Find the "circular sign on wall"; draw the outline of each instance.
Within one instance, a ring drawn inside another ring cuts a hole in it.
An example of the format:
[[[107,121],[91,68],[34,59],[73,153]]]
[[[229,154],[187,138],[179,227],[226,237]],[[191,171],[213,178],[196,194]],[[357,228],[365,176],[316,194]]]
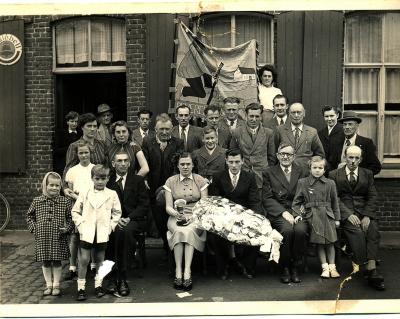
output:
[[[17,63],[20,58],[22,54],[22,45],[19,39],[15,36],[11,34],[1,34],[0,37],[0,64],[5,65],[11,65]]]

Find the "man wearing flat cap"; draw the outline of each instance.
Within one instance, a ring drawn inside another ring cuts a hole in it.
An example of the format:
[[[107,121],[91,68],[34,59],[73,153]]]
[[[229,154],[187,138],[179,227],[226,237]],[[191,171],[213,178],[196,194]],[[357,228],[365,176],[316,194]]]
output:
[[[376,148],[373,142],[370,138],[364,137],[357,134],[359,125],[363,120],[353,111],[344,111],[342,117],[337,121],[343,125],[344,138],[334,146],[332,148],[332,152],[330,157],[332,169],[344,167],[346,163],[345,152],[348,147],[354,145],[358,146],[362,149],[363,157],[359,167],[367,168],[372,171],[375,176],[381,171],[381,164],[376,154]]]
[[[111,123],[113,116],[111,107],[107,104],[103,103],[98,106],[97,111],[97,115],[98,121],[100,124],[97,131],[96,138],[97,139],[103,141],[106,145],[108,147],[110,146],[112,142],[111,127]]]

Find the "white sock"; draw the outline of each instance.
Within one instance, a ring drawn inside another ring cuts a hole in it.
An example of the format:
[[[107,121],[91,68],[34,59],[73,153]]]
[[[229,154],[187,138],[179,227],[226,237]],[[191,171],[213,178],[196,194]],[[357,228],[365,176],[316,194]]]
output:
[[[95,287],[95,288],[103,286],[102,285],[102,278],[100,278],[97,274],[94,279],[95,285],[94,283]]]
[[[58,287],[60,286],[60,282],[62,271],[62,266],[56,267],[53,266],[53,287]]]
[[[50,267],[46,267],[42,266],[42,269],[44,277],[46,284],[47,287],[52,287],[52,268]]]
[[[77,287],[78,291],[81,290],[85,290],[85,288],[86,280],[84,279],[79,279],[78,277],[77,282]]]
[[[96,269],[96,263],[92,262],[91,261],[90,266],[91,270]]]
[[[376,267],[376,261],[374,260],[368,260],[368,262],[366,266],[366,269],[370,271],[371,270],[375,269]]]
[[[76,266],[69,266],[69,271],[77,272],[76,271]]]

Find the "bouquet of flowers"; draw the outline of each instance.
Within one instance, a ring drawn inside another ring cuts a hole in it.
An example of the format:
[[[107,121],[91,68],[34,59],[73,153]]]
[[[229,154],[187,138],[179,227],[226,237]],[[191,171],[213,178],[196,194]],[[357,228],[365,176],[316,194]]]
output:
[[[230,242],[254,246],[260,246],[260,251],[264,253],[269,253],[269,259],[278,262],[280,254],[279,249],[281,242],[283,238],[281,234],[272,228],[268,219],[257,213],[220,196],[211,196],[202,199],[197,202],[193,208],[193,216],[195,225],[200,229],[212,232],[230,241]]]

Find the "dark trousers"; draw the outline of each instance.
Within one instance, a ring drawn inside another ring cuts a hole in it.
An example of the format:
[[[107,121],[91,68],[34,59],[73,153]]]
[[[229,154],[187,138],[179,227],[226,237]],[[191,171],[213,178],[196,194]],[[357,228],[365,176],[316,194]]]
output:
[[[222,274],[228,265],[230,256],[229,255],[230,245],[231,247],[232,243],[225,239],[213,233],[207,232],[207,241],[209,242],[215,253],[218,274]],[[259,246],[253,246],[234,244],[235,254],[238,261],[243,264],[252,275],[255,271],[256,261],[258,254]]]
[[[300,261],[306,252],[308,239],[308,232],[309,228],[307,222],[303,221],[300,221],[292,226],[289,222],[281,216],[275,217],[268,216],[272,227],[278,231],[283,237],[282,243],[280,247],[280,258],[279,262],[282,267],[289,267],[292,263],[292,262],[296,263],[300,262]]]
[[[153,216],[154,221],[156,225],[159,235],[162,238],[163,242],[163,248],[167,251],[169,251],[166,233],[168,232],[167,225],[169,215],[167,214],[165,210],[165,206],[158,205],[155,198],[151,198],[151,208]]]
[[[145,221],[141,222],[131,221],[122,229],[117,226],[114,231],[110,236],[106,252],[106,258],[115,262],[114,273],[115,279],[120,280],[126,280],[126,276],[129,265],[136,250],[136,241],[135,234],[142,229],[144,230],[145,225]]]
[[[356,226],[352,224],[346,220],[341,222],[341,227],[344,235],[349,244],[351,249],[353,253],[353,261],[358,264],[362,264],[369,260],[376,260],[377,258],[380,240],[380,235],[377,221],[371,219],[370,224],[366,232],[362,231],[361,226]]]

